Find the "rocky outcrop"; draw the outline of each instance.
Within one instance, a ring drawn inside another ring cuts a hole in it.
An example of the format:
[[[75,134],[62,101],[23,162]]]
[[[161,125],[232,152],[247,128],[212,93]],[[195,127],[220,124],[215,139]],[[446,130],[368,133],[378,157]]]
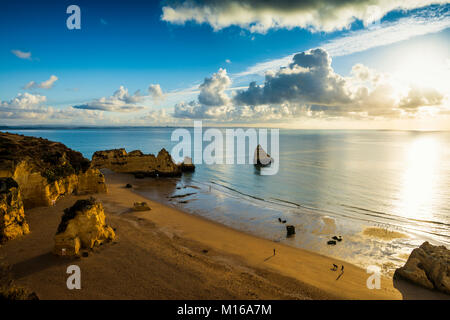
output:
[[[413,250],[404,266],[396,270],[394,276],[402,278],[414,283],[430,289],[435,289],[450,294],[450,251],[443,246],[434,246],[425,241],[420,247]]]
[[[113,229],[106,225],[104,210],[102,204],[93,198],[85,200],[78,200],[72,207],[65,210],[54,239],[55,241],[54,253],[58,255],[71,256],[78,255],[81,248],[90,249],[97,245],[99,245],[106,241],[112,241],[115,237],[115,233]]]
[[[62,144],[44,139],[6,133],[0,133],[0,177],[11,177],[17,182],[20,188],[25,208],[52,205],[62,195],[75,193],[80,194],[103,193],[107,190],[103,174],[97,169],[92,168],[89,160],[84,158],[81,153],[71,150]]]
[[[266,152],[262,147],[261,145],[258,145],[254,153],[254,165],[257,167],[263,167],[268,166],[273,162],[273,158],[268,154]]]
[[[192,159],[189,157],[185,157],[183,162],[180,164],[179,165],[182,172],[194,172],[195,170],[195,166],[192,162]]]
[[[23,204],[18,184],[11,178],[0,178],[0,243],[8,240],[13,239],[25,234],[29,233],[29,228],[26,222],[24,212]]]
[[[125,149],[112,149],[114,150],[99,151],[95,152],[92,158],[92,166],[99,169],[106,168],[119,173],[128,173],[133,174],[137,177],[144,177],[167,176],[171,177],[176,176],[180,176],[183,170],[193,170],[193,164],[183,167],[181,163],[180,165],[175,164],[170,154],[164,149],[161,150],[156,157],[152,154],[145,154],[138,150],[127,153]]]

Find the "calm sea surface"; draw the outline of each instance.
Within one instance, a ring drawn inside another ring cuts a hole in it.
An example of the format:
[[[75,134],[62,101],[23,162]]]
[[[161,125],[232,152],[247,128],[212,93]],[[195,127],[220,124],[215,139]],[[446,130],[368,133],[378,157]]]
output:
[[[167,183],[174,185],[172,194],[158,194],[158,189],[150,183],[148,190],[141,192],[151,198],[166,199],[165,202],[252,234],[322,253],[329,256],[346,259],[362,266],[380,264],[385,272],[392,272],[393,268],[403,262],[411,249],[426,240],[439,244],[450,245],[450,132],[353,131],[299,130],[280,130],[280,168],[278,174],[271,176],[261,176],[251,164],[241,165],[198,165],[195,173],[185,175],[179,179],[167,179]],[[45,138],[63,143],[90,158],[95,151],[100,150],[125,147],[129,151],[139,149],[146,153],[156,153],[163,147],[170,151],[177,142],[171,142],[172,128],[131,128],[125,129],[29,130],[16,130],[11,132]],[[362,232],[369,226],[402,233],[409,237],[388,240],[366,235]],[[294,238],[285,238],[285,226],[277,221],[279,216],[296,226],[297,233]],[[345,239],[335,246],[328,246],[327,241],[334,235],[342,235]],[[173,195],[182,195],[190,193],[187,197],[169,198]]]

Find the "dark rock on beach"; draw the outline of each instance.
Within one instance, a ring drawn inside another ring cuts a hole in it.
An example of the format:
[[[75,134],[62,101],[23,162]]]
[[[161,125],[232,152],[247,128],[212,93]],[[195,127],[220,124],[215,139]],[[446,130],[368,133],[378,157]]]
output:
[[[289,226],[286,226],[287,234],[288,237],[294,235],[295,235],[296,231],[295,233],[295,226],[291,225],[287,225]]]

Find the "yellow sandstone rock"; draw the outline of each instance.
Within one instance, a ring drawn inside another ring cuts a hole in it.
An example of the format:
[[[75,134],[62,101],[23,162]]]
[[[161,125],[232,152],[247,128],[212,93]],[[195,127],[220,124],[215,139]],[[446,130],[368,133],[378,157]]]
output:
[[[444,246],[435,246],[425,241],[420,247],[413,250],[404,266],[397,269],[394,276],[402,278],[419,285],[430,289],[434,289],[445,293],[450,294],[450,251]]]
[[[61,144],[44,139],[5,133],[0,133],[0,177],[11,177],[17,182],[20,188],[25,209],[40,206],[50,206],[62,195],[75,193],[76,194],[105,193],[107,190],[103,174],[97,169],[91,168],[90,161],[86,159],[78,152],[72,150]]]
[[[195,166],[191,163],[185,165],[181,164],[176,164],[167,150],[163,149],[160,151],[156,157],[152,154],[143,154],[141,151],[137,150],[127,153],[125,149],[112,149],[114,150],[99,151],[95,152],[92,158],[92,166],[99,169],[106,168],[119,173],[128,173],[133,174],[137,177],[153,176],[179,176],[185,171],[195,171]]]
[[[113,229],[106,225],[104,210],[102,204],[93,198],[85,200],[78,200],[72,207],[65,210],[56,234],[54,239],[55,241],[54,253],[58,255],[64,255],[71,256],[79,254],[80,248],[89,249],[101,244],[106,241],[112,241],[115,237],[115,233]]]
[[[0,178],[0,242],[2,242],[19,237],[20,236],[29,233],[29,228],[27,223],[26,223],[21,195],[18,184],[11,178]]]

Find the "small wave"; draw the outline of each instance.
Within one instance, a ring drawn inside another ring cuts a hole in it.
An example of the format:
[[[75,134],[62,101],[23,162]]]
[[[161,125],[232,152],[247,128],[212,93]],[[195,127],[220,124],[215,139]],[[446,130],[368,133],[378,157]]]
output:
[[[426,220],[411,218],[399,216],[400,215],[390,214],[385,212],[377,211],[369,209],[353,206],[342,204],[341,205],[341,206],[366,212],[374,213],[372,215],[368,214],[368,215],[376,217],[380,217],[378,215],[386,216],[391,217],[391,218],[396,220],[400,219],[404,221],[411,221],[423,223],[433,224],[442,226],[446,227],[450,227],[450,224],[449,224],[442,222],[430,220]]]
[[[210,183],[220,186],[229,190],[245,196],[258,200],[262,201],[266,201],[265,199],[249,194],[245,193],[227,186],[216,182],[211,180],[210,179]]]

